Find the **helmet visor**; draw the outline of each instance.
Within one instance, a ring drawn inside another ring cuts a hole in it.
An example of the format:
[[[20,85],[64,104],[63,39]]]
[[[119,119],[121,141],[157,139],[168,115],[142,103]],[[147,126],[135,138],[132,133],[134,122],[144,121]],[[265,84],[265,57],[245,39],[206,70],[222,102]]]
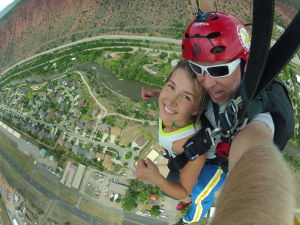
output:
[[[199,76],[203,76],[206,71],[211,77],[218,78],[229,76],[232,74],[239,64],[240,64],[241,60],[242,59],[238,58],[228,63],[210,66],[203,66],[194,62],[190,60],[189,59],[189,64],[194,73]]]

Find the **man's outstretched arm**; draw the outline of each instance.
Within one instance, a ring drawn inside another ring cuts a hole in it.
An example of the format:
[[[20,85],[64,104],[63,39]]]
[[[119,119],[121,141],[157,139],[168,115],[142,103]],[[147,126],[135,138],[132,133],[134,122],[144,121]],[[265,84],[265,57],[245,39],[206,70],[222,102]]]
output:
[[[235,164],[230,172],[220,195],[217,200],[215,217],[209,225],[292,225],[294,213],[294,190],[293,181],[290,172],[285,163],[277,147],[270,143],[259,144],[248,149]]]

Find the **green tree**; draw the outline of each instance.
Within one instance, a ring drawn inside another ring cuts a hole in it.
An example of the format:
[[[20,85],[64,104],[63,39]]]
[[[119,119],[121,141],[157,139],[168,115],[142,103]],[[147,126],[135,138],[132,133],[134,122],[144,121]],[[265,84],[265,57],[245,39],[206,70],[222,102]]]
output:
[[[136,207],[137,207],[136,198],[134,195],[135,194],[130,191],[132,190],[127,190],[124,197],[121,201],[121,207],[122,207],[124,211],[129,211]]]
[[[165,52],[161,52],[159,55],[159,58],[162,59],[166,58],[168,55],[169,54]]]
[[[130,151],[126,153],[125,158],[127,160],[129,160],[132,156],[132,152]]]
[[[154,205],[151,209],[150,212],[151,216],[153,216],[158,217],[161,213],[159,210],[159,206],[158,205]]]

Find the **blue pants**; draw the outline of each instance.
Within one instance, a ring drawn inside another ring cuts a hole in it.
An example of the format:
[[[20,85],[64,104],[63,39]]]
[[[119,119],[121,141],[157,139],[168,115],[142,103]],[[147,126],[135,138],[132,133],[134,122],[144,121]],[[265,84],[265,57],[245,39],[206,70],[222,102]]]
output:
[[[226,175],[221,168],[217,165],[212,164],[208,163],[205,163],[199,176],[198,180],[193,189],[191,193],[191,202],[192,202],[190,210],[186,214],[183,219],[184,222],[189,223],[198,222],[201,218],[205,216],[208,211],[213,204],[214,203],[215,193],[218,190],[222,187],[226,177]]]

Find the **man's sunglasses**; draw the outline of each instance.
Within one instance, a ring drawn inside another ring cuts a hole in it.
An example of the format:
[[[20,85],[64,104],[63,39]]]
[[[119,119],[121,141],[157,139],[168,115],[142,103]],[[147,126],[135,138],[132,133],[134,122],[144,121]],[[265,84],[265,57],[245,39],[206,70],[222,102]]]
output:
[[[205,71],[206,72],[212,77],[215,78],[219,78],[229,76],[232,74],[237,67],[241,61],[241,59],[239,58],[235,59],[235,60],[228,63],[210,66],[203,66],[198,64],[194,62],[189,60],[189,64],[194,73],[195,73],[199,76],[203,76]]]

